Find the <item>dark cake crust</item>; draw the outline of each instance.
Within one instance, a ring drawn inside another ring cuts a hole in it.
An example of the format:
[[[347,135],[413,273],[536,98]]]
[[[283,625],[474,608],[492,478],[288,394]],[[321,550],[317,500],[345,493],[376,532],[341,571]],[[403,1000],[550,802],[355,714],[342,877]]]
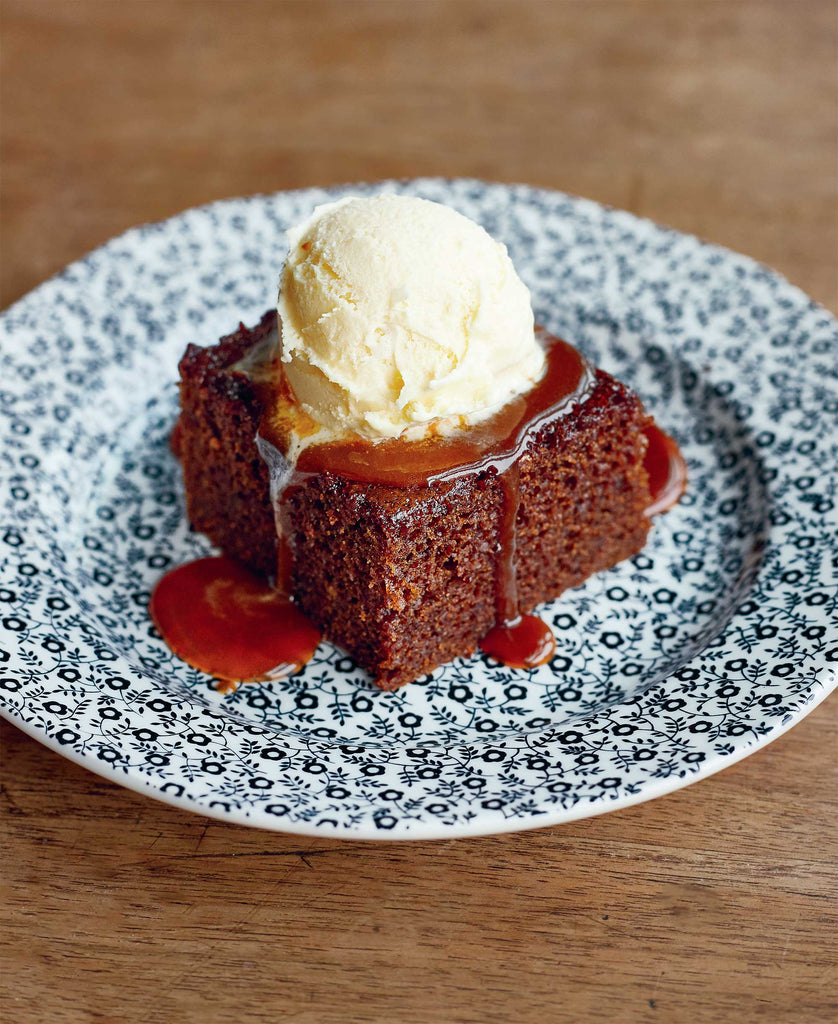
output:
[[[269,473],[254,444],[262,409],[255,387],[246,374],[230,369],[276,327],[276,312],[268,312],[253,330],[243,326],[211,348],[188,345],[179,365],[181,414],[172,436],[171,445],[183,468],[188,519],[194,530],[206,534],[211,542],[255,571],[270,577],[276,572],[277,538],[269,495]]]
[[[459,655],[470,655],[495,621],[495,590],[503,497],[500,481],[491,473],[465,476],[453,482],[410,488],[360,484],[326,472],[293,492],[290,501],[295,559],[293,594],[301,607],[329,638],[346,649],[386,689],[395,689]],[[541,429],[520,461],[520,506],[517,522],[517,580],[522,613],[643,548],[648,530],[649,487],[643,463],[648,419],[637,396],[607,374],[597,370],[595,388],[585,402]],[[182,413],[172,443],[183,464],[189,519],[212,542],[256,571],[271,576],[276,571],[277,543],[267,469],[257,452],[254,441],[262,409],[257,390],[245,374],[231,367],[275,327],[275,313],[268,313],[253,331],[242,327],[211,349],[189,346],[180,364]]]

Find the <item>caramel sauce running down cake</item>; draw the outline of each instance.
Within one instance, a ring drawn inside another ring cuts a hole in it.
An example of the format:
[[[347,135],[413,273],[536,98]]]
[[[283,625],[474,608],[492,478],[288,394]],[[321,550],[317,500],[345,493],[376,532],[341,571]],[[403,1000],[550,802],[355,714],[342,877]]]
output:
[[[259,430],[260,451],[272,470],[272,489],[280,546],[279,579],[290,578],[292,558],[283,557],[286,536],[293,545],[293,526],[287,510],[290,496],[310,478],[328,473],[363,484],[416,489],[484,473],[495,475],[501,483],[500,535],[495,580],[495,625],[480,642],[486,651],[505,663],[519,668],[533,667],[550,659],[555,646],[551,632],[538,618],[520,613],[516,577],[516,523],[520,502],[518,462],[540,426],[567,413],[589,393],[593,385],[593,372],[577,349],[538,330],[537,336],[546,353],[546,373],[530,390],[507,403],[493,417],[449,435],[409,440],[401,437],[371,442],[359,437],[306,447],[292,466],[285,463],[284,453],[289,447],[288,424],[294,422],[294,399],[272,380],[263,386],[264,411]]]
[[[383,689],[394,689],[477,647],[511,667],[527,668],[550,659],[554,645],[550,629],[529,610],[642,548],[652,516],[678,500],[686,482],[684,463],[673,441],[650,421],[635,394],[601,371],[593,370],[573,346],[539,331],[548,366],[540,382],[489,419],[449,436],[371,441],[356,438],[305,447],[293,463],[285,455],[300,424],[293,397],[275,384],[265,353],[275,351],[276,314],[268,313],[255,330],[241,329],[210,350],[189,346],[181,364],[181,413],[172,444],[183,464],[189,516],[194,527],[258,575],[239,576],[226,558],[198,572],[176,571],[156,589],[150,609],[155,622],[178,656],[220,678],[234,681],[272,676],[279,657],[292,671],[312,654],[320,631],[349,651]],[[200,631],[178,627],[179,607],[212,607],[216,628]],[[228,582],[208,595],[213,569]],[[278,654],[266,637],[282,635],[288,641]],[[199,651],[183,637],[200,635]],[[277,589],[257,580],[275,578]]]

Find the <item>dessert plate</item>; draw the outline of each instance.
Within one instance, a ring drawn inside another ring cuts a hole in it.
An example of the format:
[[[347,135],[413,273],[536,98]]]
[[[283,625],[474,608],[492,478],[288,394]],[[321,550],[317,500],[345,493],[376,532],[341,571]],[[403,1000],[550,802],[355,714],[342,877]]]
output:
[[[835,688],[838,653],[835,576],[838,490],[838,323],[778,274],[741,256],[592,202],[534,188],[467,181],[418,180],[228,200],[130,231],[72,265],[5,312],[0,323],[2,446],[0,450],[0,710],[9,719],[54,750],[130,788],[210,816],[288,832],[373,839],[450,837],[543,826],[615,809],[685,786],[742,758],[789,728]],[[691,485],[679,506],[657,520],[644,552],[541,609],[559,638],[552,663],[530,672],[511,671],[480,656],[453,663],[396,693],[380,693],[343,652],[325,643],[302,674],[220,696],[208,678],[174,658],[152,629],[146,610],[150,589],[166,569],[210,551],[185,521],[179,471],[166,442],[177,413],[176,364],[187,342],[210,344],[273,304],[287,229],[324,200],[384,190],[421,195],[459,208],[505,242],[533,295],[536,319],[638,391],[663,428],[675,435],[688,461]]]

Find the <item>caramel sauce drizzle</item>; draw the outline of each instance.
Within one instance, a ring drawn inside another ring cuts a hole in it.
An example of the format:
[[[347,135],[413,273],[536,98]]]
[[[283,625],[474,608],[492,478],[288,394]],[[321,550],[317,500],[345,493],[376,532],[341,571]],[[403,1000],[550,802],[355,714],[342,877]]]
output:
[[[281,454],[291,446],[291,431],[296,431],[294,397],[281,388],[264,388],[265,409],[259,431],[258,448],[271,469],[272,495],[280,540],[281,575],[289,570],[288,542],[291,537],[288,498],[296,489],[318,474],[330,473],[358,482],[402,488],[422,488],[485,472],[496,476],[501,483],[502,497],[495,589],[495,626],[480,643],[485,652],[509,665],[530,668],[549,660],[555,647],[551,631],[538,617],[520,614],[516,574],[516,523],[520,502],[519,461],[541,429],[586,399],[595,385],[595,372],[578,350],[540,330],[537,335],[546,352],[546,373],[528,392],[512,399],[491,417],[450,435],[438,434],[417,440],[398,438],[371,442],[357,436],[321,444],[311,444],[300,452],[293,467]]]

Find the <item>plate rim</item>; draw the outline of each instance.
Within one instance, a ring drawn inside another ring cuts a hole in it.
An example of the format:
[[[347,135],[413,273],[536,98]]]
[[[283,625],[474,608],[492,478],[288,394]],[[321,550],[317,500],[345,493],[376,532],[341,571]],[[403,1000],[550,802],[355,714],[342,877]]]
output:
[[[554,827],[622,810],[667,796],[712,776],[744,760],[781,737],[820,706],[838,686],[837,682],[816,692],[814,697],[790,719],[750,745],[726,757],[708,763],[694,774],[660,779],[653,793],[641,792],[622,796],[607,803],[577,804],[567,810],[561,808],[553,817],[548,810],[541,816],[525,822],[510,820],[509,824],[494,826],[488,831],[477,823],[448,826],[438,823],[417,823],[417,831],[383,832],[375,830],[374,826],[354,831],[344,828],[330,832],[319,826],[295,821],[288,827],[269,818],[257,807],[253,817],[244,812],[206,807],[192,798],[182,797],[157,789],[144,777],[125,774],[61,746],[29,723],[21,721],[0,705],[0,717],[49,750],[100,777],[132,792],[172,807],[217,821],[267,832],[349,842],[435,842],[447,839],[475,839]]]

